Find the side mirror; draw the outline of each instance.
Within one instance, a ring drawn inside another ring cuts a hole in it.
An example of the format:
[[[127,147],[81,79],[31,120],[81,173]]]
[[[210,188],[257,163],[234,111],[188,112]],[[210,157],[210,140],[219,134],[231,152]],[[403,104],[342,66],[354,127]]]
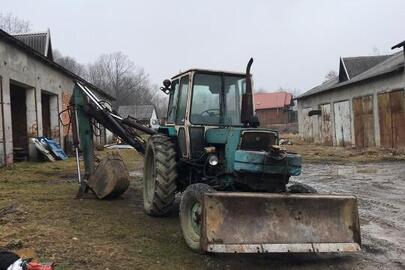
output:
[[[163,82],[163,87],[160,87],[160,90],[164,92],[166,94],[170,94],[171,86],[171,81],[169,79],[165,79]]]

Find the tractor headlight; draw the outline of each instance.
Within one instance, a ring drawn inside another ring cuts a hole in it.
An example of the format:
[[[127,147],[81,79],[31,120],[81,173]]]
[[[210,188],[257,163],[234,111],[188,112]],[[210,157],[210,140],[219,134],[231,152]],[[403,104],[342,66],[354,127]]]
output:
[[[208,163],[212,166],[216,166],[219,162],[219,160],[217,156],[215,155],[210,155],[208,158]]]

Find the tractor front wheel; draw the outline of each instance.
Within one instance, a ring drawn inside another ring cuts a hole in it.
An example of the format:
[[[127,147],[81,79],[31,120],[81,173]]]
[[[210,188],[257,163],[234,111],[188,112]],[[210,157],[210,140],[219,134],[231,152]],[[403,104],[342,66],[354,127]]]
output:
[[[180,212],[179,210],[180,221],[184,239],[189,248],[195,252],[201,253],[202,251],[200,245],[201,232],[202,216],[202,202],[204,193],[211,193],[216,191],[213,188],[206,184],[196,183],[198,184],[193,184],[187,187],[183,194],[180,204]]]
[[[177,189],[176,178],[177,178],[176,161],[176,153],[174,144],[168,137],[160,134],[158,134],[150,137],[147,145],[144,164],[143,191],[144,210],[148,215],[155,216],[164,216],[169,213],[173,206],[175,198],[175,193]]]
[[[317,193],[317,190],[314,188],[308,185],[300,183],[296,183],[291,185],[287,188],[287,191],[290,193]]]

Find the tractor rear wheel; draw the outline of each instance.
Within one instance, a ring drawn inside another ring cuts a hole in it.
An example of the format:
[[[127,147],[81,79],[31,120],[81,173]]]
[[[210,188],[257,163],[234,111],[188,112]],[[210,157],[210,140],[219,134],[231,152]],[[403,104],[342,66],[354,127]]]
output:
[[[154,216],[165,216],[170,212],[173,206],[175,198],[175,193],[177,189],[176,179],[177,177],[177,172],[176,168],[177,164],[176,159],[176,153],[174,143],[166,136],[159,134],[150,137],[147,144],[144,165],[143,188],[144,211],[149,215]]]
[[[200,246],[201,230],[201,226],[202,222],[201,218],[202,202],[204,193],[211,193],[216,191],[213,188],[206,184],[196,183],[198,184],[193,184],[187,187],[183,194],[180,204],[180,210],[179,215],[184,239],[189,248],[195,252],[201,253],[202,251]]]

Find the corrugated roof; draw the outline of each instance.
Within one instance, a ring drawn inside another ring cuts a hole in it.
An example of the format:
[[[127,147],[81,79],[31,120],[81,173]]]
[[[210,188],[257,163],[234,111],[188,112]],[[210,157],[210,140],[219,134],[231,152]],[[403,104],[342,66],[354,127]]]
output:
[[[338,78],[333,79],[329,81],[315,87],[297,97],[296,99],[300,99],[321,93],[327,91],[338,88],[370,79],[386,74],[404,69],[404,56],[402,51],[391,55],[381,62],[367,70],[353,77],[346,81],[340,82]]]
[[[152,116],[154,109],[155,109],[154,105],[125,105],[123,106],[119,106],[118,111],[119,114],[123,117],[131,116],[132,117],[138,120],[149,120]]]
[[[393,55],[381,55],[379,56],[368,56],[350,57],[342,58],[342,62],[343,61],[346,68],[346,70],[349,76],[349,78],[352,78],[364,72],[382,62],[387,59]]]
[[[105,97],[111,100],[115,100],[115,98],[94,85],[76,74],[70,71],[46,57],[41,53],[35,50],[23,42],[4,31],[4,30],[0,29],[0,39],[16,47],[30,55],[45,64],[63,73],[67,76],[86,85],[100,94]]]
[[[292,102],[292,94],[285,92],[274,92],[272,93],[258,93],[254,94],[255,109],[258,110],[263,109],[282,108],[290,106]]]
[[[50,31],[48,30],[47,32],[29,33],[15,34],[11,35],[13,36],[26,44],[35,50],[39,52],[49,59],[53,60],[52,48],[50,35]]]

